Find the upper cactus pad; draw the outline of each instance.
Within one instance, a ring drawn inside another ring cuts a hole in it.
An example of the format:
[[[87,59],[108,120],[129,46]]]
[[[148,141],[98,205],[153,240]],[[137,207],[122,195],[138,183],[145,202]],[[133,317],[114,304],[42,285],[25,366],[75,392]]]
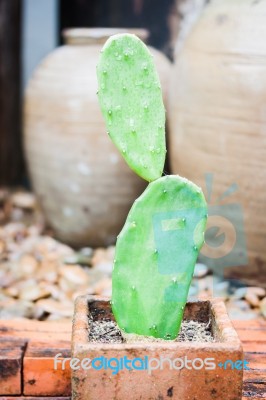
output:
[[[101,109],[107,126],[107,130],[111,138],[132,170],[147,181],[153,181],[161,176],[164,167],[166,150],[165,143],[165,111],[163,103],[159,78],[155,68],[152,56],[146,46],[134,35],[126,34],[112,36],[104,45],[97,68],[97,74],[99,87],[98,92]]]

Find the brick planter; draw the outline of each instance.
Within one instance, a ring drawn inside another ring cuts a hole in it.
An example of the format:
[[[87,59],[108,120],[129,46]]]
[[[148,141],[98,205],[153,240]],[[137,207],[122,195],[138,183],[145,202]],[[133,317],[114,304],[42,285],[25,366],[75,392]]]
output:
[[[184,319],[205,322],[211,320],[211,328],[215,339],[214,343],[181,342],[171,342],[149,343],[145,342],[116,344],[90,343],[88,339],[88,333],[90,328],[88,318],[90,314],[97,320],[104,318],[113,318],[108,299],[103,299],[91,296],[81,296],[76,299],[72,336],[72,357],[79,360],[79,369],[72,370],[72,400],[106,399],[126,400],[141,400],[156,399],[161,400],[171,398],[177,400],[236,400],[241,399],[243,371],[241,361],[232,368],[230,363],[226,363],[226,368],[222,367],[228,359],[233,363],[239,360],[243,360],[243,350],[237,335],[228,317],[223,302],[217,300],[203,301],[188,303],[185,310]],[[126,356],[129,359],[149,357],[149,358],[166,359],[162,369],[158,368],[151,371],[121,369],[115,376],[110,368],[97,370],[92,368],[86,370],[80,367],[81,362],[86,358],[91,360],[102,356],[107,359],[114,358],[120,359]],[[194,367],[190,369],[180,367],[185,357],[193,363]],[[206,358],[212,358],[215,365],[215,369],[206,369],[206,362]],[[201,360],[205,360],[205,365],[203,367]]]

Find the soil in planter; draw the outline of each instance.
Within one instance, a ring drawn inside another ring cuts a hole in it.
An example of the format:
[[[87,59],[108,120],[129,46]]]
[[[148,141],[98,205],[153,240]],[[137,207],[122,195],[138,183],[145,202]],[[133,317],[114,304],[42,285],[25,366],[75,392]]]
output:
[[[110,319],[106,318],[96,321],[93,320],[93,318],[89,318],[89,342],[112,343],[120,343],[141,341],[156,342],[164,340],[151,337],[147,337],[136,335],[121,334],[121,331],[115,322]],[[175,341],[182,342],[213,342],[214,338],[211,331],[211,320],[207,323],[190,320],[191,321],[184,320],[181,325],[181,329],[177,338]]]

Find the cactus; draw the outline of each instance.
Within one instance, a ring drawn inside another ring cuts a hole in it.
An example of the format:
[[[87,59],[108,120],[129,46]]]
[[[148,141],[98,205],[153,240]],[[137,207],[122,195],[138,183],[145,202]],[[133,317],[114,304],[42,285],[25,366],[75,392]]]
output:
[[[99,97],[102,111],[112,138],[131,168],[150,183],[144,192],[134,203],[129,213],[125,224],[117,240],[112,280],[112,311],[120,328],[125,332],[148,336],[152,336],[169,340],[175,339],[178,334],[197,257],[204,240],[204,234],[207,218],[207,206],[201,189],[186,179],[176,175],[161,177],[165,154],[165,130],[157,127],[164,122],[164,109],[162,105],[161,95],[158,91],[158,79],[151,58],[144,44],[135,35],[115,35],[109,39],[103,49],[98,67]],[[143,100],[148,98],[151,108],[146,116],[143,110]],[[136,132],[130,132],[130,119],[134,121]],[[140,66],[146,64],[149,72],[139,71]],[[127,90],[123,94],[123,87],[126,83]],[[151,149],[162,149],[151,153]],[[135,84],[141,82],[140,86]]]
[[[126,222],[117,240],[113,277],[112,309],[119,326],[126,332],[169,339],[174,339],[178,333],[197,257],[204,240],[203,234],[206,221],[206,205],[202,192],[197,186],[178,176],[166,176],[151,183],[131,208]]]
[[[111,138],[132,170],[147,181],[153,181],[162,175],[165,159],[165,111],[162,98],[160,82],[154,66],[153,59],[147,48],[135,35],[114,35],[105,43],[97,68],[97,75],[99,84],[98,94],[102,112],[107,126],[107,130]]]

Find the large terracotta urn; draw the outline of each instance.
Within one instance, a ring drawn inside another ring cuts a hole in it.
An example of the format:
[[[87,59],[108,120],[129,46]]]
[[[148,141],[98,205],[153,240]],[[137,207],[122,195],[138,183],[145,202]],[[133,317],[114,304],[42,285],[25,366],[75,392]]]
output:
[[[201,253],[202,259],[223,274],[248,282],[266,284],[266,126],[266,1],[242,0],[213,0],[204,10],[201,16],[190,32],[176,58],[170,85],[169,102],[170,152],[171,172],[183,175],[205,188],[209,204],[209,223],[206,235],[206,244]]]
[[[93,29],[71,29],[64,32],[65,44],[54,51],[38,66],[30,81],[25,94],[24,115],[24,142],[28,167],[33,187],[39,199],[47,220],[59,239],[74,246],[92,246],[107,245],[113,243],[122,226],[133,202],[141,193],[147,184],[131,171],[112,143],[106,132],[106,128],[100,110],[96,93],[97,89],[96,66],[101,48],[109,36],[116,33],[127,32],[135,33],[143,40],[147,38],[147,30]],[[151,48],[165,94],[167,90],[170,64],[167,59],[155,49]]]

